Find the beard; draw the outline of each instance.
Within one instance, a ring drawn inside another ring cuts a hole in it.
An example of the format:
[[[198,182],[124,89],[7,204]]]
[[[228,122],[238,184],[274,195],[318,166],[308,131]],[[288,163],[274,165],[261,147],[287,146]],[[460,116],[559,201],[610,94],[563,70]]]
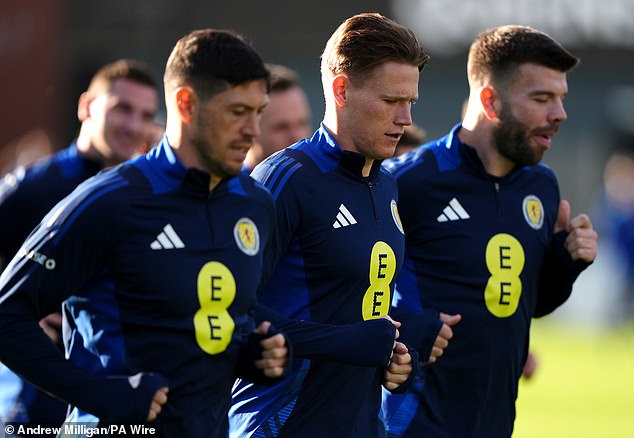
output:
[[[236,176],[242,170],[240,166],[233,166],[221,156],[217,156],[207,141],[200,141],[192,138],[192,143],[194,146],[201,164],[208,173],[214,177],[218,177],[219,179],[223,179]]]
[[[224,161],[223,156],[219,154],[213,143],[218,140],[212,138],[210,133],[215,128],[210,123],[205,114],[201,112],[195,122],[191,124],[189,135],[189,139],[193,147],[200,164],[202,165],[204,169],[214,177],[221,179],[232,177],[240,173],[241,168],[234,168]]]
[[[509,103],[503,102],[499,117],[498,125],[493,129],[492,139],[493,147],[504,157],[513,162],[518,166],[528,166],[537,164],[541,159],[541,154],[539,154],[531,147],[530,142],[531,131],[529,127],[520,121],[513,115]]]

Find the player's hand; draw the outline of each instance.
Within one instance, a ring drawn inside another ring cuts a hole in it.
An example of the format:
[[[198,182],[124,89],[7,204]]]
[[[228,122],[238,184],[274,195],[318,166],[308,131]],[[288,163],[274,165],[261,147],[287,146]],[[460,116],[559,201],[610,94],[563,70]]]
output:
[[[534,354],[529,351],[527,357],[523,370],[522,375],[527,380],[531,378],[534,374],[538,366],[538,362],[537,358]]]
[[[51,340],[53,343],[57,344],[60,340],[62,328],[62,317],[61,313],[57,312],[49,315],[40,320],[39,324],[42,329]]]
[[[162,409],[162,406],[165,405],[168,399],[167,394],[169,391],[169,387],[160,387],[156,392],[152,401],[151,405],[150,410],[147,417],[147,421],[151,421],[155,420]]]
[[[400,335],[400,333],[398,329],[401,325],[402,324],[398,321],[393,320],[389,315],[386,315],[380,318],[386,319],[392,323],[396,328],[394,345],[393,346],[393,351],[396,346],[397,342],[396,339],[398,339]]]
[[[262,349],[262,359],[256,360],[255,364],[256,368],[263,370],[265,376],[273,378],[281,376],[284,371],[288,355],[288,349],[285,337],[279,333],[260,341],[260,345]],[[264,321],[256,328],[255,332],[261,334],[267,334],[272,324],[268,321]]]
[[[461,320],[461,314],[449,315],[441,312],[439,317],[443,324],[437,336],[427,363],[434,363],[444,353],[444,349],[448,346],[450,340],[453,336],[453,332],[452,327]]]
[[[384,374],[383,385],[387,390],[392,391],[406,381],[413,370],[412,358],[408,351],[407,347],[402,342],[396,342],[393,351],[389,364],[386,368]]]
[[[570,255],[573,261],[580,260],[588,262],[592,262],[596,257],[598,235],[593,228],[590,218],[586,214],[582,214],[570,219],[570,206],[567,200],[561,200],[558,211],[557,219],[554,230],[555,233],[565,230],[569,233],[564,243],[566,249]]]

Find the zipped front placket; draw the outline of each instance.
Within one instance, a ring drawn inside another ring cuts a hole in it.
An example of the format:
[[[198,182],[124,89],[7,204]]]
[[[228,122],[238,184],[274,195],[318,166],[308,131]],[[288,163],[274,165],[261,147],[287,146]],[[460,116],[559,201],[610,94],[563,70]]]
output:
[[[373,191],[372,189],[374,185],[371,181],[368,181],[367,184],[369,191],[371,202],[373,212],[375,220],[376,222],[379,219],[374,199]]]
[[[495,199],[497,216],[501,216],[501,204],[500,200],[499,191],[500,187],[499,182],[494,182],[493,185],[494,185],[495,193]]]
[[[213,223],[210,210],[210,206],[212,197],[213,197],[214,191],[210,191],[205,200],[204,205],[205,210],[205,214],[208,224],[209,233],[211,245],[215,245],[215,239],[214,232]]]

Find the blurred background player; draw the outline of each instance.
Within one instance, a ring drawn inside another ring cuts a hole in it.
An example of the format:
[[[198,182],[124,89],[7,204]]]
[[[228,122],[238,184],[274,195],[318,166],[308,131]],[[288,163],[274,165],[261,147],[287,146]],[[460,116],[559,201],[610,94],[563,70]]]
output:
[[[0,186],[0,226],[3,231],[0,235],[0,256],[6,265],[15,254],[26,237],[48,211],[60,200],[68,194],[81,182],[94,175],[100,170],[131,158],[146,142],[152,131],[159,104],[158,83],[152,71],[145,64],[134,60],[122,59],[101,67],[92,78],[87,90],[78,98],[77,115],[81,124],[78,136],[69,147],[43,160],[30,168],[19,168],[4,177]]]
[[[165,130],[165,124],[158,121],[154,121],[151,128],[147,138],[143,145],[137,150],[137,154],[141,155],[146,153],[155,146],[159,145],[162,140]]]
[[[6,265],[16,253],[27,236],[53,206],[72,191],[77,185],[106,167],[114,165],[132,157],[145,142],[153,123],[159,104],[159,87],[154,74],[148,66],[136,60],[121,59],[103,66],[94,74],[86,91],[80,95],[77,108],[77,115],[81,124],[78,136],[70,146],[28,168],[20,167],[3,177],[0,186],[0,266]],[[65,415],[66,405],[20,379],[0,364],[0,419],[28,424],[59,424]],[[57,313],[44,318],[40,323],[53,341],[61,347],[61,315]]]
[[[269,95],[269,103],[262,113],[260,121],[260,133],[257,137],[255,144],[248,152],[244,165],[246,173],[250,173],[256,165],[272,154],[300,140],[308,137],[312,134],[311,117],[311,112],[307,96],[300,84],[298,75],[295,71],[285,66],[276,64],[266,64],[271,74],[271,85]]]
[[[612,270],[607,274],[615,284],[616,293],[620,302],[614,307],[612,320],[626,323],[634,318],[634,137],[626,137],[620,145],[610,152],[603,169],[603,183],[594,200],[593,211],[597,218],[596,226],[602,237],[600,248],[601,254],[601,261],[611,261],[612,265],[604,262],[603,269],[612,266]]]

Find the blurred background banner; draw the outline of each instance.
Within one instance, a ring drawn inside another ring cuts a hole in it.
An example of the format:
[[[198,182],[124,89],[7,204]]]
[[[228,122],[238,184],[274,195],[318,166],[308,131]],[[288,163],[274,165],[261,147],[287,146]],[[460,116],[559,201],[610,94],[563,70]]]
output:
[[[601,48],[634,49],[634,12],[631,0],[518,0],[511,1],[492,0],[395,0],[390,3],[396,19],[415,30],[433,54],[459,52],[473,40],[473,36],[485,28],[516,23],[531,26],[550,34],[567,47],[596,49]]]
[[[412,108],[415,122],[426,130],[428,140],[444,135],[460,118],[462,104],[467,96],[466,61],[468,45],[482,29],[508,23],[530,25],[547,32],[581,58],[581,64],[568,75],[569,95],[565,103],[568,116],[544,161],[557,173],[563,198],[570,200],[573,214],[588,212],[600,234],[598,260],[578,279],[571,300],[547,319],[575,326],[594,327],[603,330],[619,329],[633,319],[624,298],[634,296],[633,244],[622,244],[634,227],[634,0],[324,0],[311,2],[291,0],[213,1],[183,0],[0,0],[0,176],[19,164],[28,164],[42,156],[66,147],[76,135],[79,125],[76,114],[78,95],[85,89],[91,76],[101,65],[119,58],[135,58],[148,63],[160,78],[169,52],[176,40],[193,29],[206,27],[229,28],[244,34],[269,63],[284,64],[296,70],[308,95],[316,128],[324,111],[319,73],[320,55],[327,38],[344,19],[358,12],[377,11],[413,28],[432,58],[421,77],[419,103]],[[621,387],[634,394],[634,337],[630,335],[623,343],[629,347],[630,358]],[[634,414],[628,425],[634,437]],[[625,400],[634,408],[634,395]],[[547,364],[552,356],[545,355],[541,362]],[[163,121],[163,108],[158,121]]]

